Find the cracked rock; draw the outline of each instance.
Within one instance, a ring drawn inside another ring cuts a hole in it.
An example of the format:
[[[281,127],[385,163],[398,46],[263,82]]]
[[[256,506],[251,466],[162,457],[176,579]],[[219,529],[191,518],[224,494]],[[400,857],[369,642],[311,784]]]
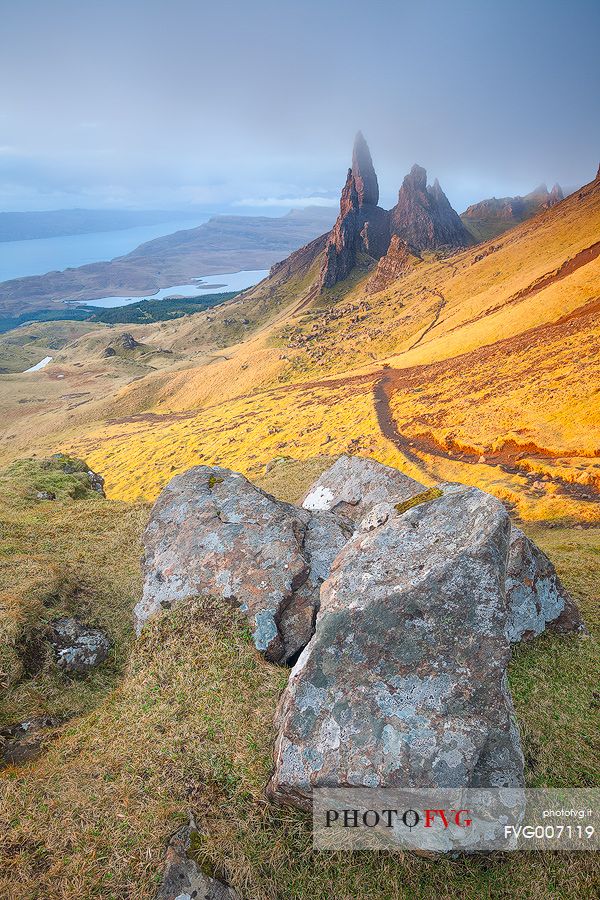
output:
[[[332,562],[352,533],[351,523],[329,512],[313,513],[279,501],[250,483],[243,476],[219,467],[198,466],[171,480],[157,500],[144,536],[145,550],[143,565],[145,578],[143,596],[133,611],[138,634],[148,618],[160,611],[193,596],[213,596],[238,605],[248,618],[256,647],[272,662],[292,661],[311,638],[318,606],[320,585],[327,576]]]
[[[523,784],[523,757],[506,675],[511,650],[506,634],[505,582],[510,526],[508,515],[498,500],[474,488],[462,488],[415,507],[369,531],[357,533],[339,554],[322,589],[316,632],[293,669],[278,709],[274,772],[268,794],[277,801],[310,809],[313,786],[440,787],[519,786]]]
[[[425,491],[426,487],[396,469],[384,465],[372,459],[355,456],[341,456],[334,464],[319,477],[306,494],[302,502],[303,509],[314,511],[332,511],[346,516],[357,523],[364,519],[375,507],[384,508],[382,504],[388,504],[388,510],[393,505],[407,500]]]

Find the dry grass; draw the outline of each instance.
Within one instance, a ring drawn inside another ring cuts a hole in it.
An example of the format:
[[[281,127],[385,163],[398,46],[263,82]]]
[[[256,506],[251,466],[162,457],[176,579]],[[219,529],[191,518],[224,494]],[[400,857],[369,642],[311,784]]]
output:
[[[27,461],[12,467],[0,476],[0,687],[0,727],[38,715],[64,718],[91,709],[121,676],[132,634],[131,611],[140,589],[140,534],[148,513],[146,507],[105,500],[90,491],[82,491],[76,476],[65,476]],[[107,631],[113,643],[109,660],[87,679],[71,679],[59,671],[50,660],[44,638],[50,620],[64,616],[76,616]],[[46,503],[34,499],[37,489],[53,489],[60,499]],[[70,492],[84,499],[71,499]]]

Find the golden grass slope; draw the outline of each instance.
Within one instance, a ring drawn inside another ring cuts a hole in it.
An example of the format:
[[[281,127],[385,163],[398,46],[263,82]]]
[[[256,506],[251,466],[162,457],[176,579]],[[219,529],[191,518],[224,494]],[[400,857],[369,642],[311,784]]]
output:
[[[198,462],[218,463],[256,476],[272,458],[283,455],[303,459],[346,452],[362,453],[395,464],[429,484],[442,477],[473,483],[501,497],[523,519],[597,520],[598,457],[600,453],[597,352],[600,286],[600,183],[598,179],[558,205],[488,243],[445,258],[430,253],[419,266],[375,296],[365,293],[368,268],[358,268],[347,281],[320,296],[314,289],[321,259],[317,256],[288,276],[284,267],[247,294],[214,310],[171,323],[135,328],[135,339],[173,353],[160,370],[96,360],[81,366],[83,337],[65,351],[64,386],[93,378],[102,388],[83,409],[65,411],[62,399],[48,389],[35,409],[20,409],[2,452],[8,459],[29,442],[40,452],[65,447],[86,456],[106,477],[109,494],[120,499],[153,498],[172,475]],[[38,387],[55,377],[52,364],[34,382]],[[12,417],[16,406],[4,398],[0,410]],[[16,390],[28,393],[21,380],[30,376],[11,376]]]

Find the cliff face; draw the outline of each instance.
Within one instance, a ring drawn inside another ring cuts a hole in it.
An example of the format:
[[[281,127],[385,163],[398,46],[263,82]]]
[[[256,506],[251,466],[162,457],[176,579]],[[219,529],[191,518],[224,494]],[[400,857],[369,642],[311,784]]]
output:
[[[389,213],[378,206],[379,192],[377,179],[368,146],[361,132],[356,135],[353,151],[352,166],[348,171],[346,182],[342,191],[340,203],[340,213],[327,241],[325,258],[320,277],[320,290],[330,287],[347,277],[356,264],[360,253],[365,254],[376,260],[386,253],[389,242]]]
[[[395,235],[398,239],[391,248],[390,257],[374,277],[371,282],[383,284],[392,271],[400,271],[406,262],[405,255],[427,249],[462,248],[474,243],[474,239],[450,204],[437,180],[428,188],[426,170],[416,164],[404,180],[396,206],[389,212],[379,207],[379,187],[368,146],[360,131],[355,138],[352,161],[341,196],[339,217],[328,237],[325,249],[325,258],[320,275],[319,287],[321,291],[334,285],[348,276],[363,254],[377,262],[387,254],[391,236]]]
[[[468,246],[473,243],[473,239],[450,204],[436,179],[432,187],[427,187],[427,174],[425,168],[415,165],[405,178],[399,193],[398,202],[391,212],[391,231],[416,250],[436,249],[444,247],[457,248]]]
[[[378,262],[375,271],[366,284],[366,290],[369,295],[385,289],[390,284],[411,270],[415,264],[420,261],[420,257],[411,251],[407,243],[394,234],[391,238],[387,253]]]
[[[548,195],[548,198],[545,205],[545,208],[549,208],[555,205],[560,202],[564,199],[564,195],[561,186],[556,182]]]
[[[560,184],[555,184],[549,193],[546,184],[541,184],[528,194],[521,196],[498,198],[490,198],[470,206],[460,217],[463,223],[470,233],[478,240],[486,240],[499,235],[508,229],[555,205],[565,198]]]

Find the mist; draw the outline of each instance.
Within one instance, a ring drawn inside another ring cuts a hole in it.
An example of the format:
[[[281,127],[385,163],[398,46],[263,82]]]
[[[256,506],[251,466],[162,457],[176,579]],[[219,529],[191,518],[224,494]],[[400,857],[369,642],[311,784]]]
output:
[[[421,2],[294,2],[262,0],[250,4],[225,0],[217,5],[180,0],[90,4],[65,0],[32,0],[18,4],[3,3],[0,42],[0,72],[3,95],[0,107],[0,210],[94,207],[225,210],[242,213],[316,203],[335,204],[350,160],[353,135],[360,127],[367,137],[379,178],[382,206],[392,206],[403,177],[415,161],[426,167],[431,181],[436,176],[457,210],[487,196],[525,193],[542,181],[576,186],[594,178],[600,154],[600,122],[597,111],[600,70],[597,42],[600,8],[596,2]]]

